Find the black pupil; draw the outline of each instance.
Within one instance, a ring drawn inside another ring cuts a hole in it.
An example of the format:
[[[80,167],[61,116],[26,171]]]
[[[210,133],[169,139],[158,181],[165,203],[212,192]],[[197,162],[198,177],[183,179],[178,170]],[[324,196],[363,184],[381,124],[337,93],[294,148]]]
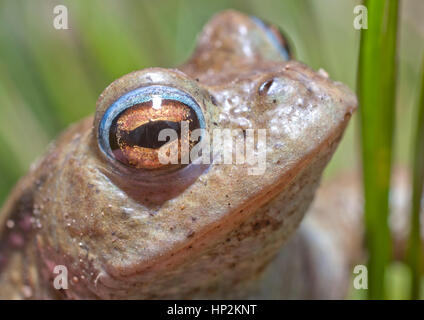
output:
[[[143,148],[158,149],[171,140],[169,136],[166,137],[166,141],[159,141],[159,133],[165,129],[173,129],[177,134],[179,140],[181,137],[181,122],[162,120],[158,120],[154,121],[150,121],[130,131],[120,131],[120,142],[130,147],[138,146]],[[116,117],[112,122],[109,134],[109,140],[112,151],[120,149],[118,138],[118,125],[117,123],[121,116],[126,111],[124,111]],[[190,133],[195,129],[199,128],[199,122],[195,113],[191,108],[188,119],[187,119]]]
[[[159,141],[158,137],[161,130],[168,129],[172,129],[176,131],[180,138],[181,124],[178,122],[167,121],[159,120],[160,121],[149,122],[140,126],[133,130],[129,132],[122,131],[121,138],[127,145],[131,147],[136,146],[155,149],[159,148],[168,142],[171,138],[167,137],[167,141]]]

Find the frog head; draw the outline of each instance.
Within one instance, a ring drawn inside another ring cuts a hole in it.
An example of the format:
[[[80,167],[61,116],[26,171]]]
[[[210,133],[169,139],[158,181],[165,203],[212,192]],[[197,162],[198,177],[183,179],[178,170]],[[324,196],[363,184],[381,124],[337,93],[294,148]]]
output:
[[[332,81],[324,71],[315,71],[292,58],[284,36],[277,29],[256,18],[233,11],[225,11],[214,16],[201,33],[195,51],[185,64],[176,69],[149,68],[127,74],[110,84],[99,97],[93,125],[77,128],[78,142],[63,144],[57,155],[60,165],[43,192],[51,192],[66,208],[45,203],[41,222],[52,227],[43,228],[38,236],[39,249],[46,261],[65,264],[78,279],[65,293],[68,297],[143,298],[242,297],[251,290],[267,265],[296,229],[311,202],[322,172],[334,151],[357,103],[355,95],[343,84]],[[54,188],[59,180],[61,184],[60,191]],[[70,133],[66,139],[76,141]]]

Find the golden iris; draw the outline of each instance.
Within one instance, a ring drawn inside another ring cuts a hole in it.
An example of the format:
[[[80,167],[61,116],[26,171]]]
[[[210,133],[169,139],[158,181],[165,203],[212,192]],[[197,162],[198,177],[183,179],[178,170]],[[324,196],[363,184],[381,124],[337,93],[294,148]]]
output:
[[[134,105],[117,115],[112,122],[109,133],[109,139],[110,147],[116,159],[129,166],[139,169],[155,169],[167,166],[159,161],[159,150],[165,143],[175,144],[179,151],[178,156],[181,160],[181,123],[187,120],[188,124],[189,132],[199,128],[199,122],[194,111],[190,107],[183,103],[175,100],[153,97],[152,100]],[[172,129],[176,131],[178,138],[171,141],[171,137],[164,141],[159,141],[159,133],[164,129]]]

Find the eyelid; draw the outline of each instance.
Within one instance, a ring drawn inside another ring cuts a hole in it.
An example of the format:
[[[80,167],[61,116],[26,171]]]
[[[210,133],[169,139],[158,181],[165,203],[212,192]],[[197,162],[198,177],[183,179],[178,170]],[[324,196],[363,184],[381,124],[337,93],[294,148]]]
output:
[[[108,107],[101,120],[99,127],[99,141],[100,149],[110,158],[114,159],[109,142],[109,131],[112,123],[116,116],[127,109],[137,104],[153,100],[155,96],[159,96],[163,99],[176,100],[190,107],[195,113],[198,119],[200,128],[205,129],[206,127],[204,115],[199,105],[188,93],[176,88],[162,85],[152,85],[145,87],[141,87],[127,93],[119,98]]]

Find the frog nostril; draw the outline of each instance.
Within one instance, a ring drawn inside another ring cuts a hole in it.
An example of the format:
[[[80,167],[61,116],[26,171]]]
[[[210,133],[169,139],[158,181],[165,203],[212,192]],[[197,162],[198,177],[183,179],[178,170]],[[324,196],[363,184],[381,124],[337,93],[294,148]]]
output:
[[[217,100],[216,100],[215,96],[211,94],[210,96],[212,104],[216,106],[218,106]]]
[[[270,79],[261,84],[261,86],[259,88],[259,95],[263,96],[268,94],[269,91],[274,81],[274,79]]]

